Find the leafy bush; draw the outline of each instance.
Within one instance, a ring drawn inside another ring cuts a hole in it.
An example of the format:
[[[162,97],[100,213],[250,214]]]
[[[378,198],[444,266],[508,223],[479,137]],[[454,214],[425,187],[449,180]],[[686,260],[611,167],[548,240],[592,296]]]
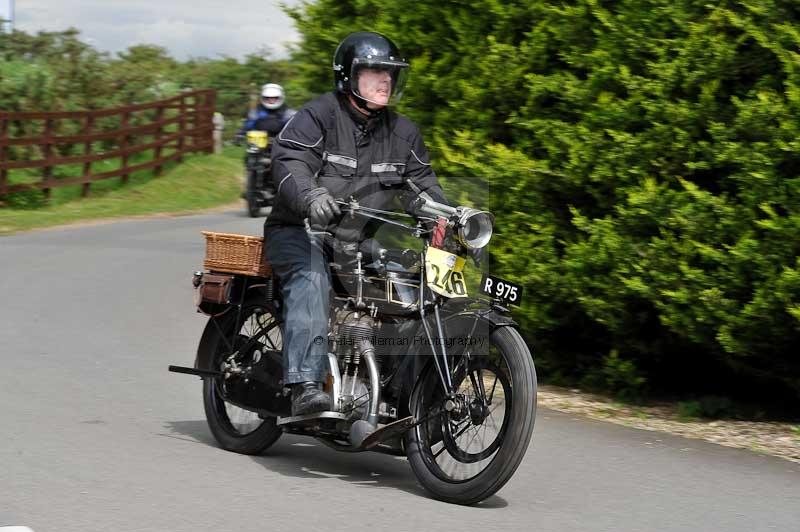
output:
[[[616,350],[612,350],[610,354],[603,359],[602,373],[604,377],[606,388],[611,391],[616,393],[621,397],[627,399],[635,399],[639,397],[646,382],[646,378],[640,375],[634,363],[628,360],[624,360],[620,358]]]
[[[687,420],[702,417],[702,408],[699,402],[695,400],[688,401],[682,401],[678,403],[677,414],[680,419]]]
[[[476,201],[497,214],[498,233],[491,251],[495,273],[523,282],[527,301],[519,315],[525,333],[537,343],[538,363],[547,373],[577,377],[606,370],[611,351],[637,368],[653,390],[770,393],[788,390],[795,402],[800,396],[800,174],[800,6],[788,0],[735,0],[719,3],[691,0],[548,1],[532,0],[449,2],[386,3],[373,0],[319,0],[292,11],[303,39],[296,52],[298,71],[309,93],[330,90],[332,74],[328,66],[335,46],[350,30],[373,29],[392,37],[411,60],[412,71],[402,109],[421,125],[434,154],[434,166],[442,176],[483,176],[487,187]]]
[[[716,419],[730,417],[734,416],[737,410],[732,400],[726,397],[718,396],[703,396],[696,400],[684,401],[678,402],[678,416],[685,419],[694,418],[703,418]]]

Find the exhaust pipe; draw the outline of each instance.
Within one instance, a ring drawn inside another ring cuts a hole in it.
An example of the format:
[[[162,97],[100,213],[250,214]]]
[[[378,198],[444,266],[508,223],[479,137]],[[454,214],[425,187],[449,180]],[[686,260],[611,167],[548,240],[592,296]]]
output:
[[[367,436],[368,436],[377,429],[379,417],[380,393],[381,389],[380,376],[375,354],[375,349],[371,342],[367,340],[363,340],[358,343],[358,348],[360,355],[366,362],[371,388],[371,397],[368,415],[366,420],[359,420],[353,423],[351,427],[349,436],[351,443],[354,447],[360,447]]]

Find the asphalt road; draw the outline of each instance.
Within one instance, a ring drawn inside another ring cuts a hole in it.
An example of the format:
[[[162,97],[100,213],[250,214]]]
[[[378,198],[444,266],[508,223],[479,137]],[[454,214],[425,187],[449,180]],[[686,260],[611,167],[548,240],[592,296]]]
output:
[[[800,531],[800,465],[740,450],[540,410],[531,447],[515,477],[495,496],[473,509],[448,505],[426,498],[404,458],[367,453],[348,455],[334,452],[309,439],[286,435],[262,457],[249,457],[218,450],[204,421],[200,379],[166,372],[169,364],[191,365],[205,319],[193,309],[190,274],[201,266],[204,247],[201,229],[260,235],[261,221],[244,218],[243,211],[46,230],[0,239],[0,525],[27,525],[37,532],[103,531],[116,532],[314,530],[405,530],[660,531]]]

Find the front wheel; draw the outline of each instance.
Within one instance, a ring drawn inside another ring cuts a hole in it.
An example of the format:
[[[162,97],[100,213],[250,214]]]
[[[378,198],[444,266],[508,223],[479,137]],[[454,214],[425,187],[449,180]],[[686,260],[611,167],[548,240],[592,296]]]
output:
[[[247,204],[247,211],[249,216],[254,218],[259,216],[261,208],[259,194],[257,188],[255,170],[251,170],[248,172],[245,197]]]
[[[411,412],[417,420],[426,420],[408,432],[406,439],[409,463],[421,484],[433,497],[447,502],[466,505],[475,504],[496,493],[513,475],[526,453],[534,426],[536,407],[537,379],[531,354],[519,333],[511,327],[499,327],[491,333],[488,351],[455,360],[452,375],[454,396],[446,397],[438,372],[431,363],[422,374],[410,400]]]

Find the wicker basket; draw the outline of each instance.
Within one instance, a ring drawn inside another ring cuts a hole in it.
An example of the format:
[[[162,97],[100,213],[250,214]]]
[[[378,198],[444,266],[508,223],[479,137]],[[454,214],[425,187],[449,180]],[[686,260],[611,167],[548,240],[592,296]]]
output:
[[[268,263],[262,261],[262,250],[263,238],[261,237],[206,231],[202,232],[206,239],[206,253],[204,263],[205,268],[212,271],[233,273],[251,276],[267,277],[271,275],[271,268]]]

